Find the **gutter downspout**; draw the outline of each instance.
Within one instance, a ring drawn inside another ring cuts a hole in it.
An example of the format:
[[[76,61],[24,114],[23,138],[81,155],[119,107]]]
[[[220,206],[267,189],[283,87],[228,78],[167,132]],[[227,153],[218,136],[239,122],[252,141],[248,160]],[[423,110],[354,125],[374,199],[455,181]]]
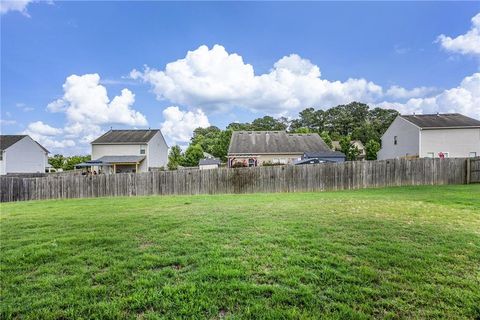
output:
[[[422,142],[421,144],[422,138],[421,140],[422,136],[422,128],[419,128],[419,148],[418,153],[419,151],[418,157],[421,158],[422,150]]]

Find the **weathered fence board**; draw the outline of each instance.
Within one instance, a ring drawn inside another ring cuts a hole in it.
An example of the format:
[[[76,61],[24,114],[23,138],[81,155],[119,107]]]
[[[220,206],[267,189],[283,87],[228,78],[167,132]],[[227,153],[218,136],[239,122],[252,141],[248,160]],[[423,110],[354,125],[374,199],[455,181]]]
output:
[[[466,176],[469,183],[480,183],[480,157],[475,157],[477,158],[471,158],[466,160],[469,161],[468,167],[467,174],[470,177]]]
[[[70,175],[59,175],[37,178],[29,178],[4,176],[0,177],[0,202],[31,200],[116,196],[169,195],[214,194],[272,192],[320,191],[393,186],[421,185],[463,184],[469,182],[480,182],[480,157],[468,159],[401,159],[377,161],[365,161],[294,166],[279,166],[248,168],[176,171],[158,171],[145,173],[86,176]]]

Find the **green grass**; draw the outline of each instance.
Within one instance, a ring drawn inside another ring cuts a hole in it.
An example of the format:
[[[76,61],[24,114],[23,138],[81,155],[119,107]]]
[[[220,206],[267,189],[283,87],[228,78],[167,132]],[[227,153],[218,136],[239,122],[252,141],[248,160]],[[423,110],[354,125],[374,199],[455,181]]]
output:
[[[1,298],[0,302],[1,318],[43,319],[78,318],[118,319],[195,318],[354,318],[480,318],[480,185],[465,186],[415,187],[317,193],[115,198],[10,203],[1,205]]]

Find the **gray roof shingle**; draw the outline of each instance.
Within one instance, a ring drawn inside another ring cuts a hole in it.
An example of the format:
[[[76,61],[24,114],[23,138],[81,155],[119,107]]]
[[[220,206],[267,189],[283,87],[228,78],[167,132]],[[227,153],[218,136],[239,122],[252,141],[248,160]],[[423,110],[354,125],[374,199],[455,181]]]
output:
[[[0,150],[5,150],[22,139],[26,137],[26,135],[0,135]]]
[[[98,138],[91,142],[91,144],[115,144],[142,143],[146,143],[150,141],[153,137],[160,130],[156,129],[150,129],[146,130],[110,130]]]
[[[234,131],[232,135],[228,152],[230,154],[271,154],[317,152],[332,152],[329,148],[317,133],[301,134],[288,133],[284,131]]]
[[[480,127],[480,121],[463,115],[458,113],[451,113],[447,114],[432,114],[410,115],[401,115],[402,118],[423,129],[451,128],[479,127]]]
[[[5,150],[19,141],[28,136],[29,135],[0,135],[0,150],[3,151]],[[36,141],[32,139],[32,140],[46,152],[49,153],[49,151],[39,143]]]
[[[204,159],[200,159],[199,164],[200,165],[213,165],[215,164],[220,165],[221,161],[219,159],[215,158],[206,158]]]

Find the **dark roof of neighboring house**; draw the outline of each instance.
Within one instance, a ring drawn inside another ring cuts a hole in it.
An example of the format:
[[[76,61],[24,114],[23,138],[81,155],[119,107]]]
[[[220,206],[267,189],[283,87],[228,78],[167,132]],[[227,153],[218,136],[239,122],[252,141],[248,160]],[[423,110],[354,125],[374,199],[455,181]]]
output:
[[[218,165],[222,162],[219,159],[215,158],[205,158],[207,159],[202,159],[199,161],[199,165],[214,165],[216,164]]]
[[[345,154],[341,153],[343,152],[335,151],[330,151],[328,152],[305,152],[304,155],[305,158],[345,158]]]
[[[401,115],[402,118],[423,129],[431,129],[454,128],[480,127],[480,121],[457,113],[450,113],[446,114],[433,114],[411,115]]]
[[[26,135],[0,135],[0,150],[5,150],[17,142],[26,137]]]
[[[142,143],[146,143],[150,141],[153,137],[160,130],[156,129],[150,129],[146,130],[110,130],[95,140],[90,143],[93,144],[119,144]]]
[[[19,141],[28,136],[29,135],[0,135],[0,150],[3,151],[5,150]],[[49,153],[49,151],[39,143],[36,141],[32,139],[32,140],[46,152]]]
[[[284,131],[234,131],[232,135],[228,152],[230,154],[284,154],[293,153],[316,152],[326,152],[330,151],[328,146],[320,137],[317,133],[301,134],[288,133]]]
[[[110,164],[108,163],[139,163],[145,159],[145,156],[126,155],[124,156],[104,156],[96,160],[87,162],[88,163],[98,163],[98,162]]]

